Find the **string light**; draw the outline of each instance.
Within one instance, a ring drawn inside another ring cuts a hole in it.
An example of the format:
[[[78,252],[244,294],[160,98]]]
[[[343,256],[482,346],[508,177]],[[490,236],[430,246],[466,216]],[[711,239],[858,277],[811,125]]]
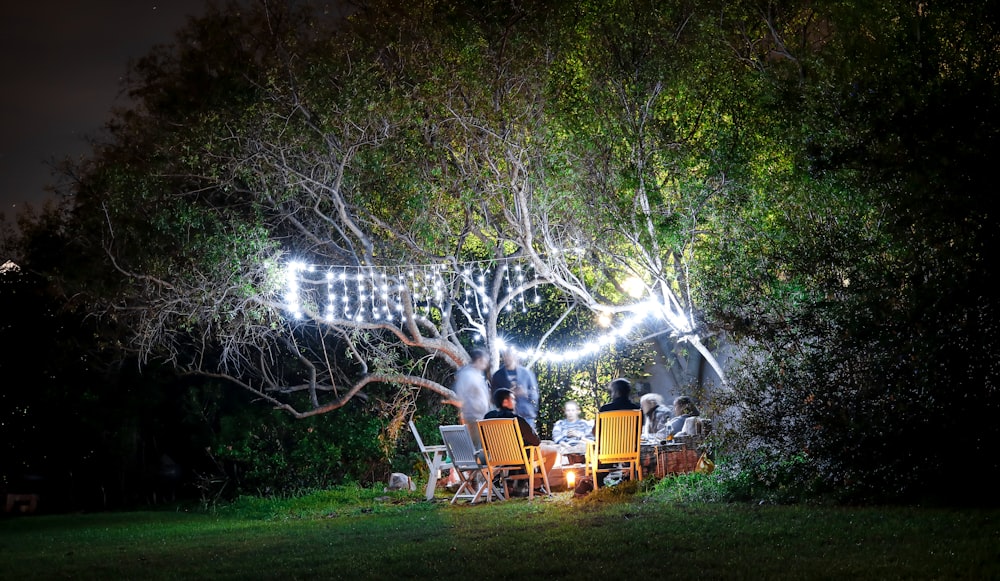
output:
[[[542,362],[553,363],[566,363],[593,356],[628,336],[650,316],[662,314],[662,305],[655,301],[647,301],[630,306],[631,316],[624,321],[621,325],[575,348],[557,352],[532,349],[524,349],[508,343],[500,336],[497,340],[498,346],[501,351],[511,347],[523,359],[537,359]]]
[[[316,266],[293,260],[285,268],[285,308],[295,320],[304,318],[302,298],[305,293],[321,293],[325,289],[326,301],[323,317],[326,321],[335,322],[339,301],[343,320],[365,322],[368,311],[373,322],[392,322],[397,314],[401,324],[406,321],[404,297],[409,290],[414,314],[422,307],[429,316],[433,306],[443,310],[448,286],[443,265],[397,268],[394,280],[386,272],[373,267],[339,266],[339,273],[331,267],[320,280],[302,275],[315,272]],[[681,334],[689,333],[694,326],[680,305],[669,301],[665,304],[650,300],[629,307],[631,315],[617,327],[572,349],[559,352],[515,349],[525,357],[551,363],[564,363],[592,356],[629,335],[651,315],[656,314]],[[489,273],[485,265],[472,263],[461,270],[461,276],[451,281],[459,285],[467,312],[473,314],[469,309],[473,301],[478,320],[469,320],[476,329],[474,336],[476,343],[483,340],[483,316],[489,313],[491,300],[487,293]],[[497,268],[503,268],[504,287],[508,295],[524,284],[526,278],[525,269],[519,264],[513,265],[513,276],[508,265],[504,263]],[[534,272],[532,290],[534,304],[540,303],[538,274]],[[527,309],[526,294],[522,291],[517,298],[524,313]],[[351,288],[356,289],[357,306],[352,309]],[[503,339],[497,339],[502,350],[507,346]],[[508,300],[505,310],[510,312],[513,300]],[[335,292],[339,280],[339,294]],[[312,292],[307,285],[314,285]],[[322,304],[318,299],[314,304]]]

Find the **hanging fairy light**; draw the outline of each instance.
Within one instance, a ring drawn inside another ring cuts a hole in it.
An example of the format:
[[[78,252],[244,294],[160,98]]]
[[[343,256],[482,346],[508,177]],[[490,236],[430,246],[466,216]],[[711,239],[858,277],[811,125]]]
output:
[[[517,283],[518,287],[522,286],[524,282],[524,276],[523,271],[521,265],[517,264],[515,268]],[[520,303],[522,314],[527,312],[525,297],[525,292],[518,293],[518,299]]]
[[[509,298],[513,293],[514,289],[512,282],[510,272],[510,268],[505,263],[502,267],[504,272],[505,284],[505,288],[506,294],[508,298],[505,306],[505,311],[510,312],[513,310],[513,306],[512,302]]]
[[[304,263],[296,261],[292,261],[286,268],[286,286],[285,301],[287,309],[295,319],[301,319],[303,315],[301,311],[300,300],[299,272],[305,269]]]
[[[285,268],[284,307],[291,317],[298,320],[306,316],[303,304],[313,304],[321,308],[317,316],[331,322],[339,320],[362,322],[367,320],[379,322],[406,321],[407,312],[420,317],[419,308],[429,314],[435,306],[442,311],[448,298],[447,267],[442,264],[396,267],[394,277],[378,267],[364,266],[332,266],[319,279],[303,276],[308,272],[315,272],[316,266],[300,261],[291,261]],[[538,291],[540,280],[536,271],[526,273],[527,266],[511,263],[495,264],[502,272],[492,269],[485,263],[469,263],[453,273],[452,283],[462,295],[462,304],[474,329],[474,341],[481,342],[484,336],[484,317],[489,314],[492,301],[487,291],[490,287],[490,276],[503,276],[500,282],[508,300],[504,310],[511,311],[515,300],[519,303],[522,312],[526,312],[528,303],[539,304],[542,298]],[[535,352],[518,349],[527,356],[552,363],[568,362],[591,356],[623,339],[651,315],[656,315],[681,334],[690,333],[694,326],[685,310],[667,293],[663,303],[653,300],[637,303],[629,308],[631,314],[614,327],[609,312],[597,315],[607,331],[569,350]],[[531,287],[530,297],[527,290],[516,291],[527,286]],[[525,284],[529,276],[533,277],[533,284]],[[312,295],[317,300],[306,300]],[[516,299],[509,296],[517,292]]]
[[[532,359],[536,358],[540,361],[551,363],[566,363],[593,356],[628,336],[648,318],[653,315],[662,315],[662,306],[656,301],[647,301],[630,306],[631,316],[624,320],[620,326],[610,329],[606,333],[585,342],[580,346],[562,351],[549,351],[529,349],[525,349],[509,343],[499,336],[497,340],[499,350],[513,348],[522,359]]]

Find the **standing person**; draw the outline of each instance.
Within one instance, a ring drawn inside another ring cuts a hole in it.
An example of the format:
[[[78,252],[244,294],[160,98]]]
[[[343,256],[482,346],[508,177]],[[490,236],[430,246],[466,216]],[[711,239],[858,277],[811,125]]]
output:
[[[492,377],[492,388],[495,392],[500,389],[508,389],[513,392],[516,398],[516,413],[531,425],[532,430],[536,430],[536,421],[538,413],[539,393],[537,379],[533,372],[520,364],[519,357],[514,347],[507,347],[503,353],[503,364]]]
[[[490,392],[484,375],[489,367],[489,355],[485,350],[477,348],[470,351],[470,362],[458,370],[455,375],[455,380],[452,388],[461,406],[461,418],[471,436],[477,450],[482,448],[481,439],[478,427],[478,421],[484,418],[490,407]]]

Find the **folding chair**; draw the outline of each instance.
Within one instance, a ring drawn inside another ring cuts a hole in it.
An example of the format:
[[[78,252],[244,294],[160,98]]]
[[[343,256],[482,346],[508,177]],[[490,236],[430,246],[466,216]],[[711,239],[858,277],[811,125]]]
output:
[[[452,463],[452,469],[456,471],[459,479],[459,486],[451,501],[452,505],[459,498],[470,500],[470,504],[477,502],[483,495],[488,484],[493,484],[492,480],[487,479],[486,466],[481,457],[477,456],[471,436],[464,425],[447,425],[438,427]],[[498,490],[494,488],[494,492],[500,494]]]
[[[631,479],[642,480],[641,453],[641,410],[623,410],[598,413],[595,425],[595,441],[588,442],[586,450],[586,473],[593,478],[595,490],[599,485],[598,472],[608,472],[621,469],[617,464],[627,464]]]
[[[409,427],[412,433],[429,469],[428,481],[425,493],[426,500],[431,500],[433,499],[437,481],[440,476],[440,470],[444,468],[451,468],[451,464],[445,461],[445,455],[447,451],[446,446],[442,445],[437,445],[425,446],[413,421],[409,420]]]
[[[486,463],[487,477],[491,484],[498,477],[503,477],[504,498],[510,498],[506,480],[527,479],[529,484],[529,501],[534,499],[535,470],[539,468],[544,485],[543,489],[546,494],[551,495],[551,491],[546,470],[539,446],[525,446],[516,418],[496,418],[480,420],[478,424],[481,436]],[[492,501],[493,486],[487,487],[487,500]],[[523,473],[511,474],[513,470],[523,471]]]

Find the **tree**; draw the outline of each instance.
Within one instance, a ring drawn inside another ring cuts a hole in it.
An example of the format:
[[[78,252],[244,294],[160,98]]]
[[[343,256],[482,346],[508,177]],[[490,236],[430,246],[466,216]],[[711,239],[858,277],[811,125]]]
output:
[[[995,147],[996,96],[995,22],[980,6],[892,3],[867,11],[834,3],[819,10],[812,4],[784,3],[735,28],[754,50],[742,53],[770,97],[773,126],[757,126],[778,153],[765,175],[744,181],[753,191],[731,192],[719,230],[727,235],[703,249],[701,279],[708,283],[702,304],[749,349],[733,382],[732,417],[735,464],[766,488],[790,495],[832,493],[853,500],[948,498],[955,490],[950,466],[975,462],[981,475],[998,473],[982,444],[996,436],[989,419],[1000,404],[995,389],[996,368],[989,359],[997,306],[985,290],[994,284],[983,260],[993,241],[983,194],[989,188],[981,153]],[[991,492],[962,482],[962,498],[982,500]]]
[[[91,308],[132,333],[128,346],[144,360],[165,359],[183,371],[227,379],[300,418],[334,410],[375,382],[409,385],[452,398],[442,378],[465,360],[473,332],[497,355],[498,328],[515,320],[542,283],[560,288],[565,304],[614,314],[634,309],[623,298],[623,278],[637,274],[658,294],[663,315],[652,331],[672,330],[698,346],[684,272],[684,244],[658,248],[663,207],[644,182],[664,168],[646,168],[650,136],[645,130],[623,134],[627,150],[573,149],[567,123],[588,122],[556,111],[548,99],[552,59],[560,58],[561,24],[579,15],[540,3],[521,8],[497,1],[483,9],[426,2],[403,9],[377,3],[363,5],[348,18],[330,22],[309,11],[264,4],[247,11],[213,10],[182,32],[175,47],[160,49],[135,65],[128,86],[138,106],[118,113],[109,127],[110,138],[86,164],[69,168],[78,178],[73,219],[88,278],[76,288],[95,300]],[[645,81],[637,93],[593,97],[589,119],[606,107],[662,107],[661,122],[670,114]],[[631,208],[619,231],[590,218]],[[600,6],[584,14],[585,25],[595,27]],[[304,410],[291,397],[306,394]]]

